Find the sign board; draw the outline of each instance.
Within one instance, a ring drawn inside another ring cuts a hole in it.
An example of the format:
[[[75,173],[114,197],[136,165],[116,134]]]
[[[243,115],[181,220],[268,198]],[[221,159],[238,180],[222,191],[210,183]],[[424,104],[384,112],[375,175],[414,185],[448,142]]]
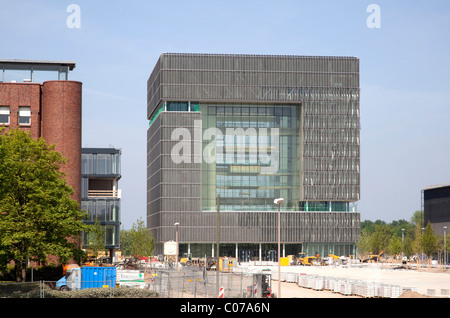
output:
[[[144,273],[143,273],[138,270],[117,270],[117,278],[116,280],[120,287],[136,287],[143,288],[144,286]]]

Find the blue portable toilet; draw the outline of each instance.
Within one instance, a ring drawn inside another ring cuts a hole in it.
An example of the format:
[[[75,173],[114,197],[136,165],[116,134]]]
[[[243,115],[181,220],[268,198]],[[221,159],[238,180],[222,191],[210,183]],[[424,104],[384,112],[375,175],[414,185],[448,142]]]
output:
[[[82,276],[81,285],[81,289],[92,288],[100,288],[104,287],[115,288],[116,284],[116,267],[98,267],[86,266],[81,268],[81,278]]]

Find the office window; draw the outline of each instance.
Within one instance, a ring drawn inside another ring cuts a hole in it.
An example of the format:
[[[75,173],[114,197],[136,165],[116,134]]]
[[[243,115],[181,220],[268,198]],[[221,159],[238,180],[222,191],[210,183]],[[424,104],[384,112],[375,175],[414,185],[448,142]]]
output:
[[[167,103],[167,111],[188,111],[188,103],[186,102],[171,102]]]
[[[9,106],[0,106],[0,124],[9,124],[10,122],[10,111]]]
[[[90,154],[84,153],[82,155],[82,173],[85,174],[93,174],[95,173],[94,164],[94,154]]]
[[[300,178],[300,170],[299,161],[295,159],[299,150],[299,121],[288,119],[292,117],[296,119],[300,117],[300,105],[222,105],[206,104],[208,111],[203,113],[203,129],[218,128],[224,134],[216,136],[216,148],[222,150],[216,152],[216,165],[205,167],[201,174],[205,176],[205,188],[211,189],[215,187],[217,191],[208,191],[202,192],[202,209],[207,210],[215,210],[215,196],[220,193],[221,209],[263,211],[273,209],[273,201],[268,198],[282,197],[286,199],[285,209],[297,210]],[[263,135],[259,128],[274,128],[283,129],[283,134],[279,136],[272,136],[270,129]],[[227,127],[235,130],[244,127],[244,135],[226,134]],[[262,169],[268,169],[271,165],[277,173],[262,173]],[[254,128],[258,136],[250,136],[246,128]],[[272,153],[275,142],[276,137],[279,145],[276,153]],[[216,112],[210,109],[216,107]],[[277,109],[277,116],[273,115]],[[278,158],[272,157],[276,154]]]
[[[30,125],[31,123],[31,111],[29,106],[20,106],[19,109],[19,125]]]
[[[110,154],[97,154],[97,166],[96,173],[99,174],[105,174],[107,175],[112,173],[112,159]]]

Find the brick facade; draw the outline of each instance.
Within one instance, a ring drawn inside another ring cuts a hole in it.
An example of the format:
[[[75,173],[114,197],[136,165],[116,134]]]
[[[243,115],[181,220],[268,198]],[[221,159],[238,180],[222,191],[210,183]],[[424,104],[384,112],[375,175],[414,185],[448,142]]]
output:
[[[0,83],[0,106],[8,106],[10,110],[10,117],[9,124],[3,125],[11,129],[19,128],[30,132],[33,138],[37,138],[42,137],[49,144],[55,144],[56,150],[62,154],[68,161],[62,170],[67,174],[66,178],[68,183],[74,190],[73,198],[81,203],[81,132],[82,82],[64,80],[64,81],[55,80],[42,83]],[[31,111],[31,119],[30,124],[19,124],[19,106],[29,106]]]
[[[31,83],[27,84],[23,83],[2,83],[0,86],[0,106],[9,106],[10,110],[10,123],[6,126],[12,129],[15,129],[19,127],[18,118],[19,106],[30,106],[31,110],[31,125],[20,125],[20,128],[31,133],[32,137],[36,138],[40,137],[40,124],[35,124],[40,122],[41,96],[41,85],[38,83]]]

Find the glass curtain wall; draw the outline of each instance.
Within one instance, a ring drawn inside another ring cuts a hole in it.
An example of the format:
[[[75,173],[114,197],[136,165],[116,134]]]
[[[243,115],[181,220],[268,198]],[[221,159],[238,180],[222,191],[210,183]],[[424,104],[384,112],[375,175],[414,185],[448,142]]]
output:
[[[64,66],[57,64],[50,64],[46,65],[22,62],[13,63],[9,62],[0,63],[0,82],[17,82],[19,83],[24,82],[43,83],[44,81],[57,80],[68,80],[69,66]]]
[[[284,210],[298,210],[300,198],[300,105],[200,104],[202,115],[203,143],[202,192],[202,211],[216,211],[216,196],[220,195],[220,211],[273,211],[275,198],[281,197],[285,198]],[[211,128],[216,128],[216,136],[210,138],[209,133]],[[209,163],[206,157],[211,153],[216,159]],[[276,135],[274,128],[279,129]]]
[[[95,222],[95,220],[99,220],[101,222],[116,222],[120,221],[120,199],[91,199],[88,201],[82,201],[81,208],[88,212],[88,217],[87,222]]]
[[[100,153],[82,153],[82,174],[87,175],[120,175],[120,154],[118,153],[115,154],[113,153],[104,154]]]
[[[106,248],[116,248],[120,246],[120,208],[121,206],[117,188],[121,173],[120,162],[121,151],[114,149],[91,149],[83,148],[82,159],[82,172],[81,189],[82,195],[81,208],[87,212],[88,216],[86,224],[94,224],[97,219],[105,230],[105,242]],[[83,233],[83,246],[87,245],[88,236]]]

